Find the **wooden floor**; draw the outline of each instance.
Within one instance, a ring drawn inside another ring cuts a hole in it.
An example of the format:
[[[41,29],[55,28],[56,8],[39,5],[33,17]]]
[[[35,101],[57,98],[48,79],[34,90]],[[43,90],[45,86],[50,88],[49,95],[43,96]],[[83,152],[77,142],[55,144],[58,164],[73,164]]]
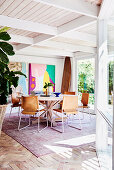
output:
[[[11,170],[9,169],[17,170],[21,169],[22,170],[46,170],[44,169],[53,170],[100,170],[99,165],[94,146],[89,145],[83,146],[85,147],[80,147],[63,152],[59,153],[60,154],[55,153],[43,156],[38,158],[34,156],[34,155],[21,145],[13,139],[2,132],[2,134],[0,138],[0,170]]]

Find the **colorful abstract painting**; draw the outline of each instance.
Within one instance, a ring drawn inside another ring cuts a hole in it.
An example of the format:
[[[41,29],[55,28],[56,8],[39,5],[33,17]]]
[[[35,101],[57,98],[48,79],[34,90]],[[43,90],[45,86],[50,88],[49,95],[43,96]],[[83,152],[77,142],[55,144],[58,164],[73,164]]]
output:
[[[47,83],[50,82],[54,84],[54,86],[51,88],[53,88],[53,92],[55,91],[55,65],[51,65],[39,64],[29,64],[29,93],[30,95],[31,91],[45,91],[45,89],[43,89],[43,87],[46,81]]]

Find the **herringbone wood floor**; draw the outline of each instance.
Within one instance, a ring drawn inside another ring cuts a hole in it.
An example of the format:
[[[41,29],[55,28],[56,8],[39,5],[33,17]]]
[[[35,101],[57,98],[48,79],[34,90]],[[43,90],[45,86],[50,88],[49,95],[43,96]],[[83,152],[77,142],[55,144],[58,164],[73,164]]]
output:
[[[38,158],[34,156],[34,155],[21,145],[13,139],[4,133],[2,131],[2,134],[0,138],[0,170],[11,170],[9,169],[17,170],[21,169],[22,170],[46,170],[44,169],[53,170],[100,170],[98,160],[96,156],[96,153],[94,147],[95,146],[87,145],[83,147],[77,147],[68,151],[59,153],[60,154],[55,153],[43,156]]]

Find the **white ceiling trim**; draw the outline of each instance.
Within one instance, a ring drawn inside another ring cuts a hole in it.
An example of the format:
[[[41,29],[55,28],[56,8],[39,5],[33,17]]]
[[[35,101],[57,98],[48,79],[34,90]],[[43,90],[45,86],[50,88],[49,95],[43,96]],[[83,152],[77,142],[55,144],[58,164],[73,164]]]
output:
[[[34,1],[43,3],[44,4],[50,5],[58,8],[67,10],[73,12],[88,16],[92,17],[97,18],[98,13],[99,11],[99,7],[95,5],[92,5],[92,4],[85,1],[79,0],[34,0]]]

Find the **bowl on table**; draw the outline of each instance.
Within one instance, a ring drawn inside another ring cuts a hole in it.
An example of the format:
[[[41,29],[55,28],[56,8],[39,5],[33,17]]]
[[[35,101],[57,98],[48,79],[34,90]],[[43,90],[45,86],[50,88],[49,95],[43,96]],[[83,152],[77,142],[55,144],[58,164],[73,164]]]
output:
[[[54,95],[55,93],[56,97],[60,97],[58,96],[62,93],[58,92],[54,92]]]

